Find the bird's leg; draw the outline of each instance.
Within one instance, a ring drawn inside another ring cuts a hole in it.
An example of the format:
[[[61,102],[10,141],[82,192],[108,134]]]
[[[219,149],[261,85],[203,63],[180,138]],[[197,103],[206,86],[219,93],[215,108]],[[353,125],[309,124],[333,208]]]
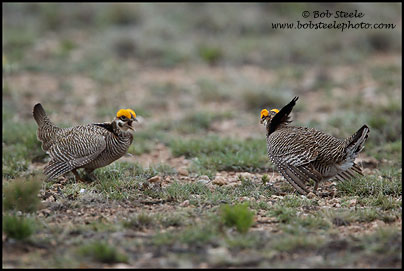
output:
[[[319,182],[315,182],[315,185],[313,189],[313,193],[317,195],[317,191]]]
[[[76,177],[76,181],[79,181],[84,182],[86,181],[82,178],[81,178],[76,169],[73,169],[72,172],[75,176]]]
[[[97,179],[93,173],[91,173],[95,170],[93,169],[85,169],[87,175],[85,176],[85,180],[88,182],[92,182],[96,180],[97,180]]]

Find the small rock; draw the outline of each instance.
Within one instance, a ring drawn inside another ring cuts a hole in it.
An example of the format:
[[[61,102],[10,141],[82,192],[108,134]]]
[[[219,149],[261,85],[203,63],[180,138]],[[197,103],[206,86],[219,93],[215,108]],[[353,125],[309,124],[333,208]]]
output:
[[[215,184],[221,186],[227,184],[227,181],[222,177],[217,177],[213,180],[213,184]]]
[[[164,181],[168,183],[171,182],[171,177],[170,176],[166,176],[164,180]]]
[[[179,174],[184,176],[188,176],[189,174],[188,170],[184,168],[179,168],[178,171]]]
[[[186,200],[180,204],[181,207],[185,207],[189,206],[190,203],[189,200]]]
[[[80,189],[79,193],[84,193],[86,190],[82,188],[83,189]]]
[[[148,179],[148,182],[153,183],[160,182],[162,178],[160,177],[162,176],[157,175]]]
[[[197,180],[197,182],[204,183],[202,184],[207,184],[211,181],[208,176],[204,175],[200,176]]]

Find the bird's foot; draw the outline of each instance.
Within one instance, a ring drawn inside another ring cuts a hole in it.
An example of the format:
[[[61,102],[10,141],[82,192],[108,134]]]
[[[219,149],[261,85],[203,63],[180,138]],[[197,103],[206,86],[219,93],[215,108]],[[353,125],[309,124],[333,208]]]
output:
[[[88,181],[84,178],[83,178],[78,174],[77,170],[72,170],[72,172],[75,176],[76,182],[79,181],[77,182],[82,182],[87,183]]]

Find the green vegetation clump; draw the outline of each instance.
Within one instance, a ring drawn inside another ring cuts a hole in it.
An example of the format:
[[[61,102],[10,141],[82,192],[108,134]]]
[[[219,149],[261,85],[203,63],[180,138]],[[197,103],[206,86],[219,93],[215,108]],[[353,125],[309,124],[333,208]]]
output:
[[[223,53],[221,49],[216,47],[208,46],[201,45],[198,49],[198,54],[203,60],[209,64],[213,65],[218,63],[223,57]]]
[[[39,191],[41,187],[42,182],[37,178],[31,178],[27,179],[23,178],[20,178],[3,183],[3,208],[6,210],[13,210],[25,212],[35,212],[40,204],[40,200],[38,196]]]
[[[263,185],[265,185],[269,182],[269,178],[267,174],[266,174],[262,176],[261,180]]]
[[[124,254],[118,252],[117,248],[113,247],[105,242],[101,241],[97,241],[90,244],[86,245],[83,246],[78,249],[78,253],[84,256],[89,257],[96,261],[104,263],[120,263],[124,262],[125,264],[128,260],[128,257]]]
[[[18,240],[25,240],[33,234],[35,229],[35,225],[33,220],[31,219],[26,218],[22,217],[18,217],[14,215],[5,215],[7,216],[3,216],[3,232],[9,237]]]
[[[237,231],[241,233],[245,234],[254,223],[254,213],[248,209],[247,204],[237,204],[233,206],[225,204],[221,208],[221,217],[224,225],[228,227],[236,227]]]

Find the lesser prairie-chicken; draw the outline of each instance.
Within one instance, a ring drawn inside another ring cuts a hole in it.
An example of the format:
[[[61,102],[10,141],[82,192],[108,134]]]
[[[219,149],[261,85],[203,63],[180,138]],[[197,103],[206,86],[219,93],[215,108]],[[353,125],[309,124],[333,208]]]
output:
[[[37,136],[42,143],[42,149],[50,155],[50,160],[44,169],[47,179],[55,178],[68,172],[72,171],[78,180],[83,181],[76,169],[83,168],[87,174],[85,180],[93,180],[92,172],[96,169],[107,165],[123,156],[127,151],[133,140],[132,134],[134,130],[133,123],[137,121],[135,112],[130,109],[122,109],[118,111],[115,118],[110,122],[89,124],[76,126],[69,128],[59,128],[52,123],[47,116],[41,104],[39,103],[34,106],[33,115],[38,125]]]
[[[261,112],[261,118],[260,122],[266,126],[267,149],[269,158],[287,181],[301,194],[307,194],[309,191],[306,186],[309,179],[315,180],[314,192],[316,192],[318,185],[321,181],[330,179],[335,177],[340,180],[349,180],[357,174],[363,175],[360,167],[354,162],[356,157],[363,148],[369,133],[369,128],[364,124],[360,129],[351,136],[345,139],[340,139],[313,128],[300,127],[289,125],[291,121],[289,116],[299,97],[295,97],[292,101],[280,110],[276,109],[268,110],[264,108]]]

